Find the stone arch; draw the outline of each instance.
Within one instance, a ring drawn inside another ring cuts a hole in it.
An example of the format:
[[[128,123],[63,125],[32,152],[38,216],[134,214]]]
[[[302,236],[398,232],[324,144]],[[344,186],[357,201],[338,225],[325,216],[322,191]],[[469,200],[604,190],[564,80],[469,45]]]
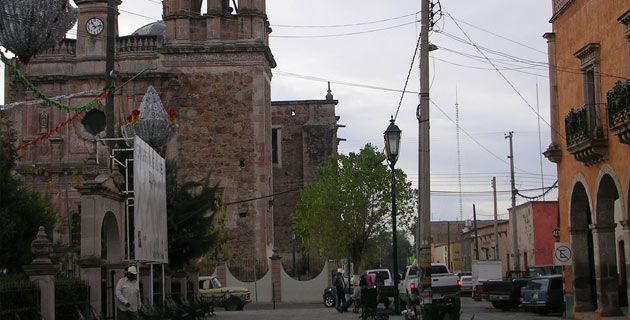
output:
[[[591,202],[585,178],[582,174],[577,174],[574,178],[568,205],[569,211],[570,240],[573,248],[584,248],[587,250],[574,250],[572,279],[574,288],[574,311],[578,312],[593,311],[597,306],[597,298],[596,293],[594,252],[593,235],[592,231],[589,227],[592,223]]]
[[[595,258],[598,307],[597,314],[601,316],[612,316],[621,315],[621,311],[619,307],[619,281],[617,257],[617,243],[615,232],[617,224],[615,220],[615,208],[620,202],[620,185],[613,169],[608,165],[604,165],[600,170],[595,195],[595,223],[589,227],[593,230],[594,240]]]
[[[122,247],[119,235],[120,231],[116,217],[110,210],[103,216],[101,227],[101,258],[108,264],[119,263],[122,259]]]

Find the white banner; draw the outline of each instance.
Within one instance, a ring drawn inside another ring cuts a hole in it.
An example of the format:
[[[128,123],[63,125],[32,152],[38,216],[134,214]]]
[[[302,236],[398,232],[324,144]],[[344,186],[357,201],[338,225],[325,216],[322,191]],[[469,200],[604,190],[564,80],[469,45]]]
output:
[[[135,260],[143,262],[168,263],[166,184],[166,175],[165,160],[143,140],[136,136],[134,140],[134,164],[133,168],[134,202],[134,224]]]
[[[572,249],[570,243],[566,243],[556,242],[554,248],[554,255],[553,257],[554,261],[554,265],[566,265],[571,266],[573,263],[573,254]]]

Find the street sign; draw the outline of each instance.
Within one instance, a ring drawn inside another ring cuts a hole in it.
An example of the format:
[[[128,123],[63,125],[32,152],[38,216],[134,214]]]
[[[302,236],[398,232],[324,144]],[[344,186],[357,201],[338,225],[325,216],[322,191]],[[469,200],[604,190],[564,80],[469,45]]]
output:
[[[555,228],[552,232],[552,235],[556,241],[559,241],[560,237],[560,230],[559,228]]]
[[[553,256],[554,260],[554,265],[569,265],[569,266],[573,264],[573,254],[572,249],[570,243],[566,243],[556,242],[554,248]]]

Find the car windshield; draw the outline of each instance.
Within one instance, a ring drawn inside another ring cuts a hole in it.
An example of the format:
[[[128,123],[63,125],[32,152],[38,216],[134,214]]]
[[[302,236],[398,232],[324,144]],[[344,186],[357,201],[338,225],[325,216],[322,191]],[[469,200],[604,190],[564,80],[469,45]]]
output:
[[[389,273],[386,271],[372,271],[369,273],[374,273],[378,279],[379,278],[385,280],[389,279]]]
[[[222,287],[221,283],[220,282],[217,278],[213,278],[212,280],[214,288],[216,288],[217,289]]]
[[[461,279],[462,282],[467,281],[472,281],[472,277],[470,276],[463,276]]]
[[[408,277],[409,276],[417,276],[417,267],[415,266],[411,266],[413,267],[409,267]]]
[[[533,279],[529,281],[527,285],[527,289],[534,290],[544,289],[547,288],[549,281],[549,279]]]
[[[448,269],[443,265],[433,265],[435,266],[431,266],[431,274],[443,274],[448,273]]]

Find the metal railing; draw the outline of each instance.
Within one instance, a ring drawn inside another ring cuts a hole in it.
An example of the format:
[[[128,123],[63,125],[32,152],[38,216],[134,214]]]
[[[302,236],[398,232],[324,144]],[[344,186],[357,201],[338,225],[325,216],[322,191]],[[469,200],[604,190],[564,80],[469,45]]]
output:
[[[40,320],[40,290],[34,283],[28,280],[14,280],[0,279],[0,319],[15,319],[13,318]]]
[[[57,278],[55,280],[55,318],[62,320],[67,319],[69,320],[77,318],[77,310],[81,311],[84,314],[90,314],[90,289],[86,282],[77,279]]]
[[[589,135],[588,116],[588,109],[586,105],[585,105],[577,109],[571,109],[569,113],[565,117],[566,139],[566,143],[568,148],[569,148],[589,139]]]
[[[616,82],[614,86],[607,93],[607,108],[609,128],[614,128],[630,121],[630,80]]]

